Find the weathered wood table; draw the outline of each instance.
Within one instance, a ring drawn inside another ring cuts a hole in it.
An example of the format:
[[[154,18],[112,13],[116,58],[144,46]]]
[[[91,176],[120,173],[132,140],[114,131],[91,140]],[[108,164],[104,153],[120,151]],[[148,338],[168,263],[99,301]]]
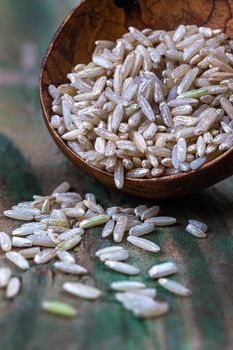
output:
[[[110,244],[110,241],[103,241],[100,235],[101,229],[93,229],[88,232],[76,254],[77,261],[88,267],[90,275],[83,280],[93,282],[105,292],[99,302],[84,302],[67,296],[61,292],[61,285],[68,278],[60,274],[54,275],[51,265],[34,267],[24,274],[14,271],[22,277],[23,287],[19,296],[12,302],[6,301],[3,290],[0,294],[0,350],[12,349],[91,350],[153,350],[229,350],[233,348],[233,285],[232,281],[233,269],[233,178],[229,179],[207,190],[192,197],[160,203],[164,214],[173,215],[178,218],[179,225],[166,229],[159,229],[149,237],[159,243],[163,251],[159,254],[154,255],[129,247],[132,262],[140,266],[144,276],[151,265],[170,258],[178,263],[180,271],[179,280],[192,289],[194,295],[189,298],[178,298],[158,288],[159,293],[171,304],[170,314],[157,320],[141,321],[135,318],[118,304],[109,290],[110,281],[124,278],[106,269],[94,256],[96,249]],[[103,206],[116,205],[135,206],[143,201],[106,188],[74,167],[60,152],[49,135],[42,119],[38,96],[38,74],[41,57],[58,23],[76,1],[26,1],[2,0],[0,16],[0,166],[0,212],[21,200],[29,200],[33,194],[49,193],[55,186],[65,179],[71,182],[74,188],[82,194],[92,190],[99,198]],[[41,301],[50,298],[69,302],[78,309],[78,317],[72,320],[60,319],[41,312]],[[187,218],[200,218],[209,225],[208,240],[197,240],[185,233],[184,228]],[[0,213],[0,229],[9,233],[18,224],[14,221],[5,219]],[[147,277],[139,277],[150,286],[156,286],[155,282]]]

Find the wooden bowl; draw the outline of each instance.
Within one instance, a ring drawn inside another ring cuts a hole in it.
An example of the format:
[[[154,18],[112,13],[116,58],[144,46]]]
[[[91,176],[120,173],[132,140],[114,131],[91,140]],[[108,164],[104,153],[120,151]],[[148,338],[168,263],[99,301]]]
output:
[[[176,28],[180,23],[189,24],[196,24],[200,26],[207,26],[224,29],[229,36],[233,37],[233,22],[231,18],[229,5],[223,1],[211,2],[204,0],[187,1],[179,0],[159,0],[155,1],[145,0],[138,1],[110,0],[85,0],[67,16],[57,31],[48,49],[43,62],[40,78],[40,96],[45,122],[56,143],[69,159],[82,170],[107,185],[115,188],[113,175],[104,171],[100,170],[85,162],[71,150],[52,127],[50,121],[52,113],[51,106],[52,101],[48,93],[49,84],[59,85],[67,80],[65,75],[78,63],[86,63],[90,61],[95,40],[100,39],[115,40],[126,32],[128,26],[132,25],[141,28],[150,27],[154,29],[163,29],[170,30]],[[212,185],[233,173],[233,150],[232,148],[215,159],[210,161],[198,170],[165,177],[149,179],[138,179],[126,178],[122,191],[138,196],[157,199],[162,199],[187,195]]]

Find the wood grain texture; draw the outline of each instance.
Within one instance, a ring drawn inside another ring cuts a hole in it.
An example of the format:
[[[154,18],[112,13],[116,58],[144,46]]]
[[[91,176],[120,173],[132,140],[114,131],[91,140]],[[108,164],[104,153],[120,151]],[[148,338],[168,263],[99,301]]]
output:
[[[108,0],[86,0],[81,3],[65,20],[58,30],[45,56],[40,78],[40,96],[46,124],[54,140],[67,157],[83,171],[94,177],[104,184],[115,188],[113,175],[88,164],[70,149],[60,136],[50,125],[51,111],[51,99],[48,93],[49,84],[59,84],[65,81],[67,73],[78,63],[89,63],[95,40],[100,39],[107,39],[114,40],[123,34],[129,24],[141,28],[150,27],[154,29],[165,29],[169,30],[177,27],[179,23],[192,23],[202,26],[224,29],[233,38],[233,25],[230,5],[225,1],[207,1],[203,0],[191,1],[175,1],[171,0],[161,1],[131,1],[127,2]],[[232,148],[215,159],[210,161],[198,170],[165,177],[148,179],[139,179],[125,178],[123,192],[147,198],[162,199],[187,195],[203,189],[233,174],[233,150]]]
[[[92,283],[104,291],[101,300],[93,303],[72,298],[61,292],[62,283],[71,278],[61,274],[54,275],[52,264],[34,267],[25,273],[14,270],[23,280],[23,287],[19,296],[12,302],[7,301],[2,290],[0,292],[0,350],[25,350],[94,350],[99,349],[110,350],[231,350],[233,346],[233,296],[232,292],[233,252],[233,179],[232,177],[209,189],[186,198],[160,202],[162,215],[175,215],[179,222],[175,227],[157,229],[155,233],[148,235],[148,239],[158,243],[162,249],[158,255],[147,254],[124,241],[122,245],[129,249],[130,261],[140,267],[143,273],[139,278],[151,287],[156,286],[162,298],[170,302],[171,310],[167,316],[156,320],[142,321],[136,319],[116,302],[108,284],[115,280],[128,278],[107,270],[93,255],[97,249],[112,244],[111,239],[103,241],[100,235],[101,228],[88,230],[80,247],[75,254],[77,261],[88,267],[90,275],[81,280]],[[0,16],[1,35],[0,50],[0,83],[0,212],[22,200],[29,200],[33,194],[50,193],[54,187],[64,180],[68,180],[73,185],[73,189],[81,193],[94,192],[104,207],[112,205],[135,206],[142,203],[153,205],[158,203],[124,194],[103,185],[74,166],[60,151],[51,138],[43,122],[38,96],[38,86],[33,85],[39,70],[38,63],[57,25],[67,11],[72,8],[74,1],[42,0],[40,2],[21,0],[21,6],[16,9],[14,0],[2,0]],[[177,261],[180,272],[176,279],[193,289],[193,297],[184,299],[175,297],[162,289],[145,275],[147,270],[152,264],[169,259]],[[78,316],[72,320],[63,320],[41,312],[41,301],[52,298],[65,301],[77,308]],[[20,62],[20,53],[28,40],[32,40],[29,28],[33,31],[34,43],[39,52],[33,70],[27,72]],[[188,218],[201,219],[209,225],[208,239],[199,241],[186,234],[184,228]],[[9,233],[19,224],[15,221],[5,218],[0,214],[0,229]],[[129,11],[126,18],[131,18],[133,13],[141,13],[139,4],[135,7],[119,8],[120,13],[125,16],[123,11]],[[32,20],[32,24],[25,20],[25,13],[41,20]],[[25,79],[12,81],[12,77],[18,77],[18,74]],[[6,263],[1,255],[0,264]],[[227,4],[224,0],[221,5]]]

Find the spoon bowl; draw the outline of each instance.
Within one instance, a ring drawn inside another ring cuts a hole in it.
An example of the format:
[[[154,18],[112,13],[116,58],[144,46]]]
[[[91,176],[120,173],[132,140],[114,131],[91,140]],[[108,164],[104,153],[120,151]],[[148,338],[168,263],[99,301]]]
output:
[[[58,85],[63,83],[67,80],[66,76],[77,63],[89,62],[94,48],[95,41],[99,39],[115,40],[127,31],[127,27],[132,25],[141,29],[146,28],[172,30],[181,23],[197,25],[223,29],[233,39],[233,22],[228,20],[231,16],[229,6],[223,2],[210,2],[203,0],[191,1],[156,0],[127,1],[121,0],[83,0],[66,18],[57,31],[49,46],[42,65],[40,77],[40,97],[45,121],[48,129],[56,143],[68,158],[83,171],[94,177],[108,186],[115,187],[113,175],[97,168],[87,163],[70,149],[50,124],[52,113],[52,100],[48,93],[48,88],[50,84]],[[208,187],[233,174],[233,150],[232,148],[215,158],[211,160],[197,170],[179,174],[149,179],[135,179],[126,177],[122,191],[128,193],[146,198],[163,199],[187,195]]]

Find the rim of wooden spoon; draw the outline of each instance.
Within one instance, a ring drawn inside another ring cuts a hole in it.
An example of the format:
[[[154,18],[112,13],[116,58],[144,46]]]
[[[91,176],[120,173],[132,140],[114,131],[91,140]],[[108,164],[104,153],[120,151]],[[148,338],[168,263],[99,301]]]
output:
[[[233,147],[214,158],[208,161],[198,169],[171,175],[148,178],[135,178],[125,177],[124,186],[120,191],[143,197],[160,199],[177,197],[193,193],[195,189],[200,190],[210,186],[233,174]],[[55,33],[43,58],[40,74],[40,99],[45,122],[50,133],[58,146],[69,159],[83,171],[96,178],[101,182],[115,188],[114,177],[112,173],[97,168],[84,160],[72,150],[51,125],[50,121],[52,114],[51,108],[52,100],[48,93],[48,84],[44,82],[44,76],[47,69],[47,65],[50,55],[64,28],[68,23],[70,19],[80,8],[87,0],[83,0],[80,4],[71,11],[60,25]],[[199,181],[197,179],[201,180],[199,185],[194,186],[193,191],[192,189],[182,188],[185,183],[190,182],[190,186]],[[162,190],[168,188],[168,190],[163,193],[155,193],[150,191],[153,187],[154,186]],[[169,192],[173,186],[174,193]],[[64,75],[64,84],[67,79]],[[230,167],[230,160],[232,160],[232,164]],[[201,177],[203,177],[210,176],[204,179]],[[215,175],[211,174],[216,171]]]

